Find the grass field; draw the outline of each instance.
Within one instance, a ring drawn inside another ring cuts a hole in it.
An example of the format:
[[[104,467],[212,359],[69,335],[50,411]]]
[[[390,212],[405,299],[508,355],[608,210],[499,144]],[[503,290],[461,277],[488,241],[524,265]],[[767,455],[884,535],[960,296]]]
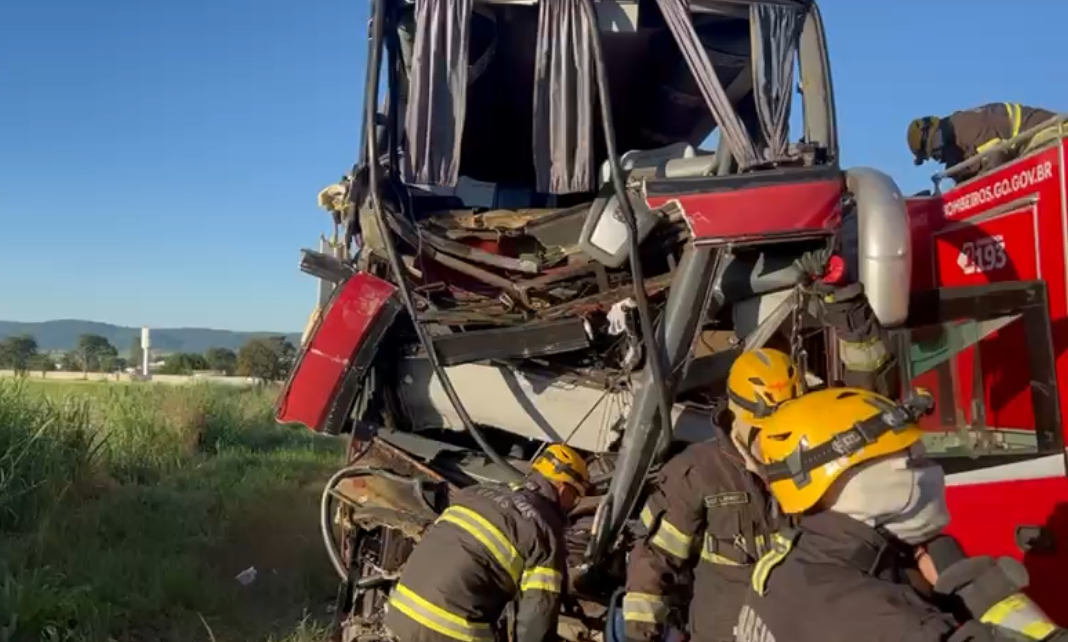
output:
[[[323,640],[321,625],[336,590],[336,581],[318,538],[318,496],[325,478],[342,463],[343,445],[334,439],[275,425],[272,418],[273,391],[222,387],[0,381],[0,641],[48,641]],[[256,567],[256,580],[245,586],[234,577],[248,567]]]

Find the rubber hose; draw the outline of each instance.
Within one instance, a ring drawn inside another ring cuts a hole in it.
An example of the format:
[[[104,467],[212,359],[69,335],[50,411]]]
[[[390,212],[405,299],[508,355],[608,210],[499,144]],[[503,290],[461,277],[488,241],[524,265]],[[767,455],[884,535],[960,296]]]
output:
[[[372,208],[383,239],[388,260],[404,303],[420,343],[444,391],[466,430],[490,459],[494,463],[502,468],[511,481],[521,481],[525,477],[495,450],[472,420],[453,385],[449,376],[439,360],[431,338],[418,319],[416,307],[404,275],[405,271],[396,248],[391,230],[386,221],[379,194],[379,172],[376,127],[377,100],[379,85],[383,36],[384,0],[373,0],[372,39],[375,44],[370,52],[368,63],[368,74],[365,90],[364,120],[369,187],[368,193]]]
[[[332,492],[337,485],[345,479],[372,475],[394,480],[403,483],[412,483],[409,478],[381,469],[361,465],[345,467],[334,473],[327,481],[320,502],[320,531],[331,562],[342,581],[346,581],[348,577],[348,570],[341,558],[341,554],[337,544],[334,540],[331,523],[330,512],[333,497]]]
[[[592,56],[594,64],[607,157],[610,169],[611,182],[627,227],[630,247],[630,264],[636,304],[643,330],[642,334],[654,385],[658,391],[661,424],[660,443],[660,453],[664,451],[669,442],[672,428],[671,419],[671,399],[667,389],[660,352],[644,286],[644,277],[640,259],[637,220],[631,203],[626,192],[626,188],[615,144],[615,134],[611,111],[612,107],[608,84],[608,79],[594,0],[583,0],[582,5],[585,11],[591,33]]]
[[[616,614],[619,609],[620,597],[624,595],[626,591],[625,587],[620,587],[615,590],[611,596],[606,614],[606,619],[604,637],[604,642],[617,642],[618,638],[613,633],[615,626]]]
[[[333,474],[326,483],[320,502],[320,531],[329,558],[332,565],[342,581],[348,581],[348,570],[343,562],[338,545],[334,538],[331,520],[332,491],[343,479],[367,474],[365,469],[357,469],[353,467],[345,467]]]

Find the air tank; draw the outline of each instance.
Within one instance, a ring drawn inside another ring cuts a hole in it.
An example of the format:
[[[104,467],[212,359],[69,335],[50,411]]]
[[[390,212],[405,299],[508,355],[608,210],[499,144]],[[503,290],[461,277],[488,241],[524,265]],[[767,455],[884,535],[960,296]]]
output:
[[[871,307],[882,325],[889,327],[903,324],[908,317],[911,276],[911,239],[906,204],[900,189],[889,175],[870,167],[856,167],[845,171],[847,189],[853,196],[854,202],[843,218],[841,233],[842,249],[850,276],[863,283]]]

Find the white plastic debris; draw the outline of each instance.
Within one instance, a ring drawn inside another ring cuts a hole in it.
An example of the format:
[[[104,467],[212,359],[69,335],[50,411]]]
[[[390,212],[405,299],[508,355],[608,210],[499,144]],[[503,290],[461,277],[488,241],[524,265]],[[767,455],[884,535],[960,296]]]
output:
[[[250,566],[236,575],[235,579],[240,583],[245,586],[252,584],[256,580],[257,574],[257,570],[254,566]]]
[[[614,304],[606,315],[609,324],[608,333],[613,336],[621,334],[628,329],[628,323],[626,311],[638,307],[633,298],[628,298]]]

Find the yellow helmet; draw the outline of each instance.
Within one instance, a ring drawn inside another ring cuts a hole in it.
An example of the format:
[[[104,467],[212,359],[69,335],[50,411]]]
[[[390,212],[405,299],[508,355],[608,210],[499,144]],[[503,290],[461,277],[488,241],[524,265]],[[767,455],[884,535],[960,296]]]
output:
[[[576,490],[580,496],[585,496],[589,482],[589,474],[586,462],[576,450],[564,444],[554,444],[547,447],[535,460],[532,466],[535,471],[548,480],[567,484]]]
[[[730,369],[727,382],[727,394],[729,401],[733,402],[736,417],[744,422],[752,424],[770,415],[778,405],[802,394],[801,373],[786,353],[770,348],[761,348],[744,352],[735,360]]]
[[[882,456],[906,450],[922,438],[922,430],[917,423],[919,417],[930,412],[934,404],[930,396],[922,392],[914,393],[902,404],[861,388],[827,388],[808,393],[783,405],[762,423],[757,440],[757,454],[763,465],[766,483],[786,514],[796,514],[808,510],[818,502],[843,472],[861,463]]]
[[[914,157],[914,165],[919,165],[931,157],[932,146],[937,142],[933,136],[940,126],[940,121],[938,117],[929,116],[912,120],[907,129],[907,144]]]

